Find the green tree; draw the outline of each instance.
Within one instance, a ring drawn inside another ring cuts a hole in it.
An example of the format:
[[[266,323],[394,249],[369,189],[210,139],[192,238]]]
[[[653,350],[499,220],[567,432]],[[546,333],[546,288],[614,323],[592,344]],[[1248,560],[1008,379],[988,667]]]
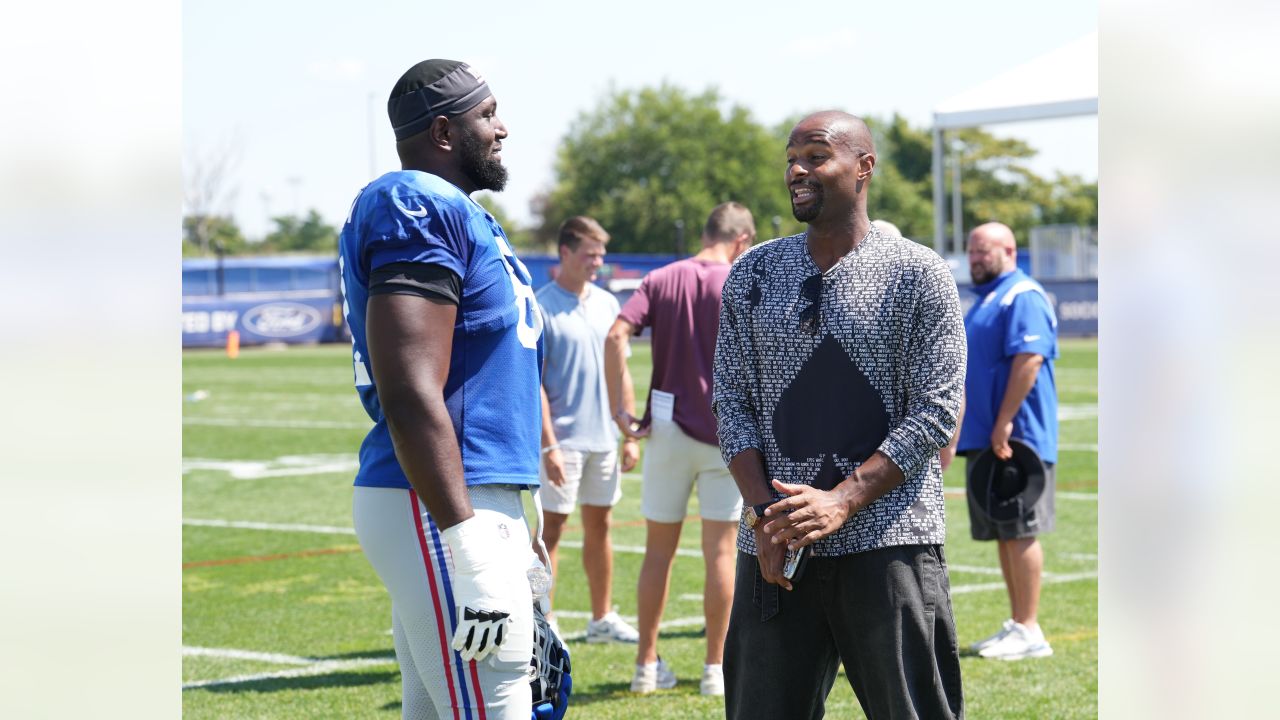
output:
[[[755,121],[745,107],[727,104],[714,88],[695,95],[669,84],[631,91],[611,91],[594,109],[578,116],[559,146],[555,186],[543,203],[537,239],[544,243],[554,242],[555,231],[566,216],[581,214],[593,216],[612,234],[611,252],[669,253],[675,248],[677,220],[685,227],[683,253],[694,251],[708,212],[717,204],[731,199],[745,204],[755,215],[761,237],[772,237],[771,217],[792,218],[783,181],[782,149],[773,133]]]
[[[494,194],[486,191],[474,196],[475,201],[483,207],[490,213],[503,229],[514,248],[518,251],[526,251],[543,252],[545,248],[537,241],[533,232],[513,219],[503,206],[499,202]]]
[[[707,211],[717,203],[732,199],[744,203],[755,214],[761,238],[797,233],[804,225],[794,220],[784,182],[785,148],[790,131],[804,115],[799,112],[769,129],[756,122],[745,108],[727,103],[714,88],[695,95],[665,83],[657,88],[609,92],[594,108],[578,117],[559,145],[554,189],[534,201],[534,212],[542,219],[530,242],[540,251],[554,246],[555,231],[564,217],[580,213],[596,217],[614,237],[610,251],[669,253],[675,246],[677,220],[685,226],[683,252],[694,251]],[[965,229],[995,218],[1010,225],[1024,244],[1033,225],[1060,223],[1097,225],[1097,184],[1061,174],[1049,181],[1034,174],[1025,163],[1037,153],[1023,140],[998,138],[981,129],[965,129],[947,135],[960,149]],[[895,114],[891,118],[864,117],[877,146],[877,165],[868,200],[869,216],[889,220],[916,241],[931,245],[934,232],[932,192],[932,133]]]
[[[184,257],[197,256],[209,256],[216,253],[218,248],[222,248],[223,254],[232,255],[244,253],[247,246],[247,241],[233,218],[226,216],[202,216],[188,215],[182,219],[182,253]]]
[[[336,253],[338,232],[334,227],[327,224],[316,210],[309,210],[305,219],[294,215],[277,216],[271,220],[276,226],[262,241],[260,250],[267,252],[287,252]]]
[[[1086,183],[1078,176],[1058,173],[1053,183],[1046,183],[1039,200],[1042,212],[1041,220],[1042,224],[1069,224],[1085,226],[1098,226],[1098,182]]]
[[[1021,139],[998,138],[981,129],[971,128],[958,131],[952,136],[961,144],[961,187],[963,202],[963,222],[965,231],[987,221],[997,220],[1009,226],[1021,245],[1028,243],[1031,228],[1040,225],[1064,223],[1092,226],[1097,225],[1097,183],[1087,183],[1077,176],[1058,174],[1049,181],[1034,173],[1024,164],[1038,152]]]

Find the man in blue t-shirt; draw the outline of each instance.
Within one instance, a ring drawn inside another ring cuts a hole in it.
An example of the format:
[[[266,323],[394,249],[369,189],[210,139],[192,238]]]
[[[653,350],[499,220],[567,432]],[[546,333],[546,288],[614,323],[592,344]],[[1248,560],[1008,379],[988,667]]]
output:
[[[529,718],[532,696],[527,672],[534,633],[529,570],[533,560],[520,492],[538,486],[540,416],[541,322],[526,268],[515,258],[500,224],[469,196],[479,190],[502,190],[508,175],[499,155],[508,132],[496,113],[496,101],[482,77],[463,62],[429,59],[410,68],[394,86],[387,105],[403,170],[385,174],[365,187],[354,200],[339,239],[344,310],[352,335],[354,378],[359,397],[374,425],[361,445],[353,502],[354,526],[363,550],[391,595],[393,635],[403,683],[403,712],[406,717],[452,717]]]
[[[996,540],[1012,615],[995,634],[970,646],[983,657],[1010,660],[1049,656],[1053,652],[1037,621],[1043,554],[1038,535],[1054,529],[1054,468],[1057,458],[1057,398],[1052,361],[1058,356],[1055,314],[1043,287],[1016,267],[1016,243],[1011,229],[996,221],[976,227],[969,236],[968,256],[974,292],[980,297],[965,317],[968,355],[961,429],[943,454],[944,468],[958,451],[971,459],[989,446],[1002,461],[1013,456],[1008,442],[1013,437],[1033,447],[1047,468],[1045,488],[1030,514],[1014,523],[995,525],[979,510],[974,497],[968,497],[971,534],[975,540]]]
[[[621,498],[619,468],[618,433],[610,414],[604,367],[605,338],[620,309],[614,295],[593,283],[605,255],[609,235],[593,218],[577,215],[562,222],[558,235],[559,264],[553,280],[535,293],[543,316],[546,357],[543,376],[542,481],[539,493],[542,500],[545,539],[553,574],[557,572],[558,542],[575,504],[580,504],[583,529],[582,560],[590,591],[591,613],[586,638],[589,643],[638,641],[638,632],[611,609],[613,558],[610,534],[611,510]],[[621,457],[621,471],[630,471],[638,461],[639,449],[635,439],[627,438]],[[635,403],[630,374],[625,375],[625,394]]]

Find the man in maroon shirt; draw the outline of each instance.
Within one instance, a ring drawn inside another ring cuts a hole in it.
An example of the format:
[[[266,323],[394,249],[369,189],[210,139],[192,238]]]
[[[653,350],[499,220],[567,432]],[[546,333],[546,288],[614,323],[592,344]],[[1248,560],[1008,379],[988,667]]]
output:
[[[606,375],[614,420],[628,437],[650,437],[643,468],[642,509],[647,525],[646,550],[638,584],[639,643],[632,691],[643,693],[675,686],[675,675],[657,653],[658,627],[667,597],[671,569],[693,485],[697,484],[702,527],[702,542],[706,571],[704,604],[707,650],[701,686],[702,694],[723,695],[723,650],[733,593],[736,533],[742,506],[740,493],[719,452],[716,420],[711,410],[712,369],[721,305],[721,291],[733,261],[750,247],[757,234],[751,212],[738,202],[726,202],[713,209],[702,232],[703,249],[693,257],[675,262],[649,273],[613,324],[606,342]],[[637,422],[624,405],[621,379],[630,336],[651,327],[653,367],[650,395],[643,420]]]

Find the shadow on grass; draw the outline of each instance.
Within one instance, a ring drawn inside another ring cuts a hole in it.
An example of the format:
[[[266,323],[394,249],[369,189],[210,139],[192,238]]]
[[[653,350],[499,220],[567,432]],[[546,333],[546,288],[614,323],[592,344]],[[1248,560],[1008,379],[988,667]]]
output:
[[[359,687],[393,682],[399,685],[400,675],[398,670],[370,672],[337,672],[319,675],[284,678],[267,678],[223,685],[214,685],[197,688],[190,690],[214,693],[264,693],[299,690],[314,690],[341,687]]]
[[[590,691],[585,691],[575,687],[570,700],[570,708],[617,700],[623,697],[640,697],[630,693],[630,680],[624,682],[604,683],[593,685]],[[679,689],[656,691],[655,695],[675,695],[682,694]]]
[[[705,638],[706,634],[706,630],[704,626],[695,627],[691,626],[677,630],[662,630],[659,634],[659,640],[667,639],[686,638]]]

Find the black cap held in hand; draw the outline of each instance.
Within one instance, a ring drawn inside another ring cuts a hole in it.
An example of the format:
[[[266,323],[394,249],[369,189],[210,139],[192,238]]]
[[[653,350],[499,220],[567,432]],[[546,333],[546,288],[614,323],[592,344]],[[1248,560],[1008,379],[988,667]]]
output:
[[[388,115],[397,140],[403,140],[426,130],[434,118],[440,116],[456,116],[474,107],[492,94],[482,76],[468,65],[460,61],[441,59],[432,59],[420,62],[405,72],[392,89],[388,102]]]

